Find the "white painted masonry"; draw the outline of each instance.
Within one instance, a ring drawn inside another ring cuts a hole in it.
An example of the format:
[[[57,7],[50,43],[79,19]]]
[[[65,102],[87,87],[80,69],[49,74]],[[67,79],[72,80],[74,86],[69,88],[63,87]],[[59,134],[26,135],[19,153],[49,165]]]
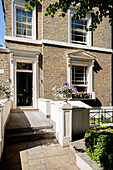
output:
[[[39,55],[40,53],[31,52],[23,50],[24,51],[16,50],[12,50],[10,58],[10,70],[11,68],[10,76],[13,88],[13,92],[12,95],[13,93],[12,99],[13,103],[13,107],[16,108],[17,104],[17,86],[16,81],[17,83],[16,78],[16,67],[18,60],[19,62],[32,63],[33,65],[33,71],[32,69],[33,77],[33,97],[32,95],[33,99],[33,108],[37,108],[38,106],[38,99],[39,95],[38,97],[39,91],[38,93],[39,89],[39,79],[38,81],[39,73]]]
[[[68,104],[62,101],[54,101],[46,99],[39,99],[38,102],[39,106],[38,104],[39,111],[41,111],[47,118],[48,109],[50,113],[49,115],[51,119],[55,122],[56,126],[56,137],[58,140],[61,146],[68,146],[69,144],[72,140],[72,131],[73,131],[75,135],[82,133],[89,128],[89,110],[91,107],[80,101],[67,101],[69,102]],[[45,108],[43,107],[46,106]],[[75,122],[72,121],[74,120]]]
[[[0,105],[1,103],[0,110],[0,158],[1,160],[1,156],[3,151],[4,142],[4,138],[5,126],[7,121],[10,114],[10,110],[12,109],[12,101],[6,101],[6,99],[2,99],[4,100],[0,100]]]
[[[44,44],[60,46],[67,47],[77,48],[86,50],[97,51],[104,52],[113,53],[113,50],[111,49],[98,47],[90,46],[85,45],[85,46],[81,44],[77,44],[62,42],[50,40],[43,39],[41,40],[34,40],[26,38],[15,37],[11,36],[5,36],[5,40],[8,41],[21,42],[35,44],[40,45]]]
[[[12,22],[12,36],[14,36],[15,38],[16,32],[16,7],[26,8],[25,7],[25,1],[21,0],[11,0],[13,1],[12,10],[13,11],[12,20],[13,24]],[[36,40],[36,9],[35,6],[32,12],[32,39]]]

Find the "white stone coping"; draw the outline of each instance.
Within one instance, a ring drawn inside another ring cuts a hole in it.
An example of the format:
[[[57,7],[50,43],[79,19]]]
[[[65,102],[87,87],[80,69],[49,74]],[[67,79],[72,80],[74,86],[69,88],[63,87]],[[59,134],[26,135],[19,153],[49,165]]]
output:
[[[92,107],[88,105],[81,101],[68,101],[72,106],[74,108],[80,109],[78,108],[87,109],[91,109]]]
[[[76,158],[76,162],[77,166],[81,169],[79,170],[102,170],[103,168],[98,165],[94,160],[91,160],[91,159],[86,152],[85,143],[83,141],[85,140],[83,139],[79,140],[78,140],[70,143],[70,147],[73,151],[75,154]],[[82,152],[77,152],[74,148],[75,145],[76,149],[80,149],[84,151]],[[80,144],[76,144],[76,142],[78,143]]]
[[[72,108],[73,108],[76,109],[74,108],[79,109],[91,109],[92,107],[86,104],[81,101],[68,101],[69,104],[71,104]],[[40,99],[37,100],[45,102],[50,102],[50,103],[55,105],[59,105],[60,107],[64,105],[66,103],[63,101],[58,100],[60,101],[52,101],[54,100],[40,98]]]
[[[39,98],[38,101],[49,102],[52,100],[48,99]]]
[[[87,50],[98,51],[110,53],[113,53],[113,50],[111,49],[104,48],[91,46],[84,45],[80,44],[76,44],[75,42],[75,44],[67,42],[56,41],[43,39],[41,40],[36,40],[25,38],[10,36],[5,36],[5,40],[10,41],[22,42],[27,43],[40,45],[44,44],[48,44],[52,45],[61,46],[73,48],[85,49]]]

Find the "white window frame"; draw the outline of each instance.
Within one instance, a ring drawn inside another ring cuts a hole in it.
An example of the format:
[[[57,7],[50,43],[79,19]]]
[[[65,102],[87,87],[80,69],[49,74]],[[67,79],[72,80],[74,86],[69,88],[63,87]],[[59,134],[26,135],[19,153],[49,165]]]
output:
[[[88,53],[83,50],[79,51],[81,50],[76,50],[76,51],[69,53],[66,55],[67,59],[67,81],[69,84],[69,86],[72,86],[72,65],[83,66],[87,66],[87,92],[90,92],[88,93],[92,94],[92,99],[95,99],[94,84],[94,71],[93,73],[94,62],[96,57]]]
[[[71,61],[70,66],[70,78],[69,83],[70,81],[70,86],[74,86],[72,84],[72,65],[81,66],[86,66],[87,68],[87,85],[79,85],[79,87],[86,87],[87,88],[87,92],[92,93],[93,89],[92,84],[92,63],[88,62],[76,61]]]
[[[69,33],[68,42],[71,43],[77,43],[84,44],[90,46],[91,46],[92,42],[91,33],[91,31],[88,31],[87,33],[86,40],[86,44],[85,42],[77,41],[72,41],[71,28],[71,22],[72,18],[71,15],[73,15],[77,12],[76,9],[77,8],[73,9],[69,9],[68,15],[69,17]],[[91,24],[91,19],[92,21],[91,16],[91,14],[90,13],[86,16],[85,20],[87,20],[87,26],[88,28]]]
[[[19,0],[11,0],[13,1],[12,8],[12,15],[13,13],[12,18],[12,36],[14,36],[15,38],[16,34],[16,8],[25,8],[25,1]],[[35,6],[32,12],[32,36],[28,38],[23,36],[21,37],[27,39],[32,39],[36,40],[36,8]]]
[[[87,43],[87,31],[85,30],[85,22],[87,23],[88,21],[87,20],[80,20],[83,21],[83,24],[81,25],[81,24],[78,24],[76,23],[76,25],[80,25],[83,26],[83,29],[80,29],[80,32],[85,33],[82,36],[79,33],[77,33],[77,36],[80,36],[83,37],[83,41],[76,41],[76,40],[73,40],[73,39],[71,40],[72,41],[72,43],[75,43],[78,42],[78,43],[83,43],[83,44],[86,44]],[[72,30],[75,31],[75,29],[74,28],[72,29],[72,21],[71,21],[71,38],[72,38]],[[85,37],[86,37],[86,40],[84,41]],[[77,32],[77,29],[76,32]],[[85,36],[84,35],[85,34]],[[79,20],[78,20],[79,21]],[[75,23],[74,24],[75,24]],[[87,25],[86,25],[87,26]],[[79,32],[79,31],[78,31]]]
[[[30,23],[29,24],[24,22],[19,22],[19,21],[17,21],[17,20],[15,21],[15,32],[17,37],[32,38],[32,36],[28,36],[27,34],[26,35],[22,35],[22,34],[17,34],[16,28],[17,29],[16,23],[21,23],[21,24],[30,25],[31,27],[33,27],[33,22]],[[16,6],[16,9],[21,9],[21,10],[24,10],[25,9],[19,6]],[[31,29],[32,33],[34,32],[32,31],[33,28]],[[27,29],[26,29],[26,33],[27,33]],[[15,13],[15,15],[18,15]],[[16,12],[16,10],[15,11]],[[16,19],[16,17],[15,18]],[[32,17],[31,17],[32,18]],[[21,27],[22,28],[22,27]],[[26,27],[27,28],[27,27]]]
[[[71,70],[71,86],[82,87],[86,87],[87,89],[88,78],[88,74],[89,70],[88,65],[74,64],[72,64],[71,67],[76,66],[87,67],[86,72],[86,84],[82,84],[76,83],[78,84],[72,84],[72,80],[73,82],[72,77],[72,67]],[[85,83],[85,75],[83,73],[84,81]],[[75,78],[76,78],[76,77],[75,76]]]

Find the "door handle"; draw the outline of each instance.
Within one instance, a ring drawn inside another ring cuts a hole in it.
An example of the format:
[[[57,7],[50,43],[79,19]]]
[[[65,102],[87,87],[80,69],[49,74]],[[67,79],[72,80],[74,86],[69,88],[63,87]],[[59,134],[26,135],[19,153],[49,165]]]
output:
[[[24,93],[26,90],[27,89],[24,89]]]

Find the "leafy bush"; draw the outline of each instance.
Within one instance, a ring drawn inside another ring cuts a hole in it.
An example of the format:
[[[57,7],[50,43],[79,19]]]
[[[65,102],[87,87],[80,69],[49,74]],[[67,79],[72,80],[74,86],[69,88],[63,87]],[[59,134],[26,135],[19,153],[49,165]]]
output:
[[[110,118],[105,118],[98,120],[99,119],[94,120],[90,120],[90,124],[98,124],[111,123],[112,122]]]
[[[85,134],[85,139],[86,151],[89,156],[101,166],[105,169],[103,170],[113,170],[113,127],[111,126],[102,126],[100,127],[96,127],[88,130]]]

